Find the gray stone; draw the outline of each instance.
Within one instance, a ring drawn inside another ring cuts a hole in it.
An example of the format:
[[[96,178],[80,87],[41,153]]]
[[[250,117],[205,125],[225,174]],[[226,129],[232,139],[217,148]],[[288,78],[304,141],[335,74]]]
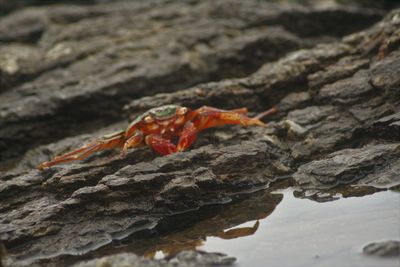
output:
[[[294,179],[299,186],[303,188],[331,188],[341,184],[360,183],[370,185],[374,184],[380,187],[386,188],[400,184],[400,178],[396,169],[398,165],[398,159],[400,155],[400,143],[386,144],[366,146],[358,149],[346,149],[338,151],[328,155],[323,160],[315,160],[301,166],[293,176]]]
[[[72,266],[73,267],[96,267],[100,266],[117,267],[171,267],[175,266],[186,267],[192,267],[223,266],[232,266],[235,261],[235,258],[226,256],[225,254],[217,253],[209,253],[197,251],[183,251],[168,260],[152,260],[139,257],[131,253],[123,253],[104,257],[97,259],[79,263]]]
[[[348,7],[314,8],[293,4],[285,6],[257,1],[175,1],[153,0],[144,2],[134,1],[95,1],[88,5],[46,5],[23,8],[0,17],[0,158],[3,171],[0,175],[0,238],[9,252],[8,262],[15,266],[60,266],[65,254],[74,259],[111,243],[136,234],[156,233],[171,216],[211,208],[215,204],[223,205],[228,214],[219,218],[217,226],[204,224],[195,237],[207,234],[229,238],[229,232],[223,230],[247,221],[227,205],[233,200],[268,187],[274,182],[293,176],[298,189],[317,193],[318,199],[336,199],[319,188],[334,188],[340,184],[373,186],[369,193],[398,185],[400,96],[398,92],[399,26],[400,10],[393,11],[377,24],[363,31],[346,36],[341,41],[337,37],[369,26],[382,16],[381,10]],[[39,163],[77,147],[97,137],[127,127],[127,120],[153,107],[166,104],[181,104],[193,108],[204,105],[228,108],[248,107],[251,116],[275,106],[279,112],[263,119],[269,127],[228,126],[203,131],[188,151],[163,157],[157,156],[147,147],[137,148],[121,158],[118,151],[107,151],[96,153],[84,160],[40,171],[33,169]],[[197,259],[208,265],[216,259],[219,264],[231,264],[232,260],[197,252],[186,252],[170,260],[150,261],[132,255],[114,256],[103,260],[105,265],[117,259],[150,264],[192,264]],[[272,201],[273,205],[261,217],[271,212],[282,198]],[[253,203],[243,202],[242,211],[251,210]],[[337,42],[320,43],[327,36]],[[348,27],[336,22],[350,21]]]
[[[363,248],[363,253],[369,255],[377,256],[382,257],[400,257],[400,241],[397,241],[392,240],[388,241],[370,243]]]

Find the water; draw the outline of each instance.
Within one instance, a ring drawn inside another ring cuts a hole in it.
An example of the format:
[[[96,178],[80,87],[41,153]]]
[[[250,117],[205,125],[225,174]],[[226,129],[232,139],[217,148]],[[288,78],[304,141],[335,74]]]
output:
[[[201,250],[209,252],[221,252],[238,259],[236,267],[294,266],[353,267],[400,267],[400,258],[380,258],[362,254],[362,248],[369,243],[390,240],[400,240],[400,193],[392,191],[377,191],[372,188],[359,188],[349,187],[321,193],[325,201],[332,195],[336,198],[341,195],[346,196],[333,201],[318,202],[309,199],[294,197],[301,196],[286,184],[276,186],[283,189],[270,189],[252,193],[240,201],[224,205],[207,206],[200,210],[177,215],[159,223],[153,230],[114,241],[110,244],[81,256],[66,256],[56,259],[48,259],[55,266],[69,265],[80,260],[93,258],[123,252],[131,252],[151,258],[161,258],[175,254],[183,250]]]
[[[400,258],[381,259],[361,254],[363,246],[371,242],[389,240],[400,240],[400,193],[388,191],[380,192],[368,196],[343,198],[335,201],[320,203],[306,199],[294,198],[292,189],[286,189],[279,192],[283,194],[283,199],[272,214],[261,221],[258,229],[253,235],[230,240],[226,240],[216,237],[209,237],[199,248],[206,251],[220,251],[237,258],[239,267],[252,266],[348,266],[400,266]],[[255,221],[251,221],[234,228],[252,226]]]

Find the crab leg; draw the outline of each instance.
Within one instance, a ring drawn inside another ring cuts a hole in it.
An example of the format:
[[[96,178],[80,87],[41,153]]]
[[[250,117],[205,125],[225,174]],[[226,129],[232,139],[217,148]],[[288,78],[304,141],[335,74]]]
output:
[[[185,124],[179,139],[177,145],[173,144],[170,140],[163,137],[161,135],[153,134],[146,136],[146,143],[151,147],[157,152],[162,155],[166,155],[178,152],[185,151],[195,140],[197,136],[197,130],[192,122],[188,120]]]
[[[193,122],[189,121],[185,123],[185,124],[177,144],[177,151],[184,151],[196,140],[197,136],[198,129],[195,126]]]
[[[126,155],[128,149],[131,148],[139,146],[141,143],[142,145],[143,138],[143,134],[141,131],[137,130],[132,135],[132,136],[127,139],[124,144],[123,147],[121,154],[122,157]]]
[[[273,107],[257,115],[255,118],[260,119],[267,116],[274,114],[278,112],[278,109],[275,107]]]
[[[164,155],[172,154],[173,153],[177,152],[177,150],[176,145],[171,142],[171,140],[165,138],[160,135],[156,134],[151,134],[146,136],[145,141],[148,146],[149,146],[158,153]]]
[[[256,125],[259,126],[265,126],[265,124],[257,118],[250,118],[246,116],[247,112],[247,108],[242,108],[231,110],[223,110],[205,106],[204,106],[194,111],[191,115],[193,121],[186,122],[180,135],[177,145],[173,144],[170,140],[160,135],[152,134],[146,136],[146,143],[157,152],[163,155],[184,151],[195,141],[198,132],[204,129],[229,124],[240,124],[246,126]]]
[[[266,127],[266,125],[261,121],[257,118],[251,118],[247,116],[246,117],[247,109],[244,108],[232,110],[223,110],[205,106],[204,106],[194,111],[197,115],[193,120],[196,128],[200,131],[208,128],[230,124],[237,124],[245,126],[253,126],[253,125]]]
[[[93,153],[97,151],[118,147],[122,147],[126,139],[125,136],[125,131],[121,131],[108,135],[106,135],[91,143],[85,145],[77,149],[60,156],[56,156],[50,161],[45,162],[41,163],[38,167],[39,171],[57,164],[64,163],[77,160],[81,160],[85,158]]]
[[[195,140],[197,136],[197,133],[204,129],[217,126],[229,124],[240,124],[246,126],[255,125],[262,126],[266,126],[263,122],[258,119],[262,117],[249,118],[247,115],[248,111],[247,108],[241,108],[230,110],[223,110],[205,106],[204,106],[192,112],[192,121],[188,121],[184,126],[183,130],[180,136],[176,150],[179,151],[185,151]],[[275,112],[276,111],[270,111],[267,113],[265,112],[261,114],[265,116],[268,114]]]

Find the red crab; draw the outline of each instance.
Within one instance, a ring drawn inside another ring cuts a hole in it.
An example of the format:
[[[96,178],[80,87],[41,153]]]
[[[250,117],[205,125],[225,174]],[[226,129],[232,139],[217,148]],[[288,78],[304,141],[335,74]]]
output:
[[[163,155],[184,151],[196,140],[197,133],[207,128],[230,124],[240,124],[244,126],[267,126],[259,118],[277,112],[275,107],[253,118],[246,116],[247,112],[247,108],[242,108],[231,110],[223,110],[211,107],[205,106],[195,110],[180,106],[174,105],[166,105],[151,109],[139,116],[124,130],[100,137],[95,141],[63,155],[54,157],[51,161],[41,163],[37,168],[41,170],[57,164],[82,159],[97,151],[118,147],[122,148],[122,155],[125,155],[128,149],[140,146],[144,143],[151,147],[157,152]],[[170,139],[179,138],[176,146]]]

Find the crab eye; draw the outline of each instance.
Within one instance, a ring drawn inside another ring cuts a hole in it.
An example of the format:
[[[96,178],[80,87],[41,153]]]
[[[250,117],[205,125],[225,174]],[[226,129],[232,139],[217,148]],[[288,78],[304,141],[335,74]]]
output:
[[[178,115],[183,115],[187,113],[188,109],[186,107],[182,107],[178,110],[177,114],[178,112]]]
[[[144,119],[145,122],[148,123],[152,123],[154,120],[152,116],[146,116]]]

